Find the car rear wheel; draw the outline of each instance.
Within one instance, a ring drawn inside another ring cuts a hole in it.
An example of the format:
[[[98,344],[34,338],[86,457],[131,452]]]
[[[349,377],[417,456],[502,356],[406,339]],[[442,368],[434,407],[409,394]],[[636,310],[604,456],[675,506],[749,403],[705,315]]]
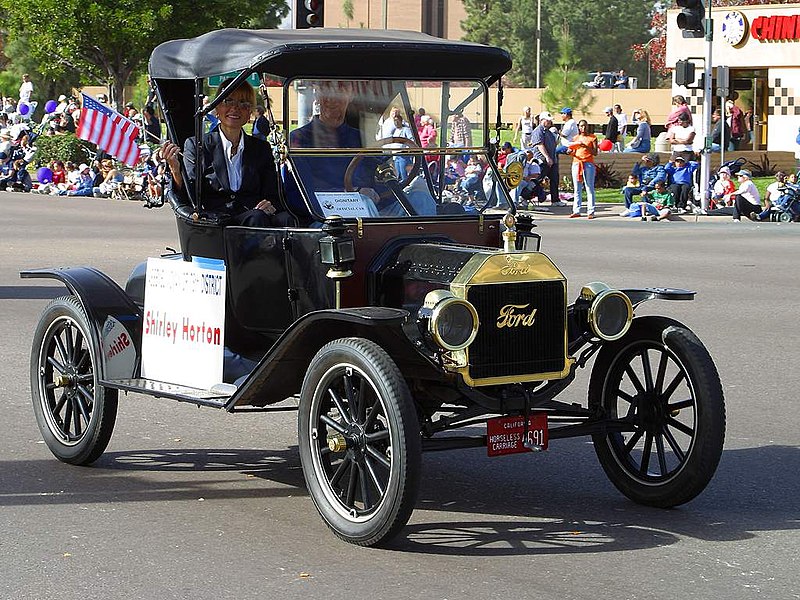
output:
[[[82,465],[92,463],[103,453],[111,438],[117,413],[117,390],[108,390],[99,385],[96,365],[97,353],[92,341],[89,321],[81,305],[74,296],[55,298],[45,309],[35,331],[31,359],[31,389],[33,406],[36,419],[46,445],[58,459],[71,464]]]
[[[690,330],[676,321],[661,317],[644,317],[634,320],[630,330],[623,338],[602,348],[593,367],[588,402],[623,429],[592,436],[596,453],[611,482],[625,495],[638,503],[659,507],[672,507],[689,501],[705,488],[716,470],[723,448],[725,429],[725,410],[723,392],[716,368],[706,348]]]
[[[326,523],[340,538],[355,544],[369,546],[389,540],[407,523],[416,501],[421,467],[421,442],[418,418],[408,387],[398,367],[381,347],[369,340],[358,338],[344,338],[326,344],[311,361],[302,388],[298,421],[300,455],[305,479],[313,502]]]

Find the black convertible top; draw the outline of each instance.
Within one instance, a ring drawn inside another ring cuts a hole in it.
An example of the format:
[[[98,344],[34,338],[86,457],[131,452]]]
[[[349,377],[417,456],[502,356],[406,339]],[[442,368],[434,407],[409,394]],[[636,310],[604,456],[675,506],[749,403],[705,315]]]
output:
[[[390,30],[313,28],[301,30],[260,30],[224,29],[210,32],[195,38],[168,41],[155,48],[149,62],[150,76],[157,79],[186,79],[203,78],[235,71],[252,70],[282,77],[387,77],[409,79],[447,78],[452,79],[495,79],[511,68],[511,58],[506,50],[469,42],[445,40],[418,32]]]

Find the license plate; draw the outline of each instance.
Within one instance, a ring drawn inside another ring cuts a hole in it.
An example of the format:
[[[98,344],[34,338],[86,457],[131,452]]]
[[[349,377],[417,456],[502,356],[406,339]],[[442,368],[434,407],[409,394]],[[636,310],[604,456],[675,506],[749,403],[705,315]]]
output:
[[[546,413],[529,414],[528,445],[524,444],[524,416],[492,418],[487,421],[487,451],[489,457],[518,453],[546,450],[548,446],[548,430]]]

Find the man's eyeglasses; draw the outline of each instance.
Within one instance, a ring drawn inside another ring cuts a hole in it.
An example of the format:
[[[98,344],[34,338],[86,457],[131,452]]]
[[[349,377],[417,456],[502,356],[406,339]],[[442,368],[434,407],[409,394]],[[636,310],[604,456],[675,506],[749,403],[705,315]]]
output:
[[[229,108],[236,107],[246,110],[250,110],[252,108],[252,104],[250,102],[242,100],[237,100],[233,98],[226,98],[220,103]]]

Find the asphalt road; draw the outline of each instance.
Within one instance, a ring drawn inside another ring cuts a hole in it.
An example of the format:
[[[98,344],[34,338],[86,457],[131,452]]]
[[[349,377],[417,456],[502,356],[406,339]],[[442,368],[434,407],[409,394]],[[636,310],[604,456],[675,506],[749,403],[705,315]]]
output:
[[[637,506],[621,496],[605,478],[588,439],[554,441],[548,453],[488,459],[483,449],[424,455],[420,499],[406,531],[389,549],[363,549],[340,542],[324,526],[307,495],[299,465],[294,414],[236,415],[134,395],[122,398],[116,429],[107,453],[91,468],[70,467],[55,460],[41,441],[31,409],[28,368],[32,332],[45,303],[64,289],[54,282],[18,279],[20,268],[92,264],[122,283],[135,262],[178,245],[173,218],[167,209],[146,211],[139,204],[0,193],[0,388],[3,434],[0,438],[0,599],[102,599],[401,598],[671,599],[676,598],[777,599],[800,598],[800,451],[796,365],[800,332],[800,225],[731,223],[726,218],[656,224],[602,216],[592,222],[548,217],[539,221],[544,247],[569,279],[572,297],[586,281],[603,280],[618,286],[676,286],[700,291],[695,302],[649,302],[641,312],[668,314],[689,324],[707,344],[722,376],[729,414],[726,448],[717,474],[703,495],[679,509],[659,510]],[[578,402],[585,396],[589,373],[582,373],[563,397]]]

